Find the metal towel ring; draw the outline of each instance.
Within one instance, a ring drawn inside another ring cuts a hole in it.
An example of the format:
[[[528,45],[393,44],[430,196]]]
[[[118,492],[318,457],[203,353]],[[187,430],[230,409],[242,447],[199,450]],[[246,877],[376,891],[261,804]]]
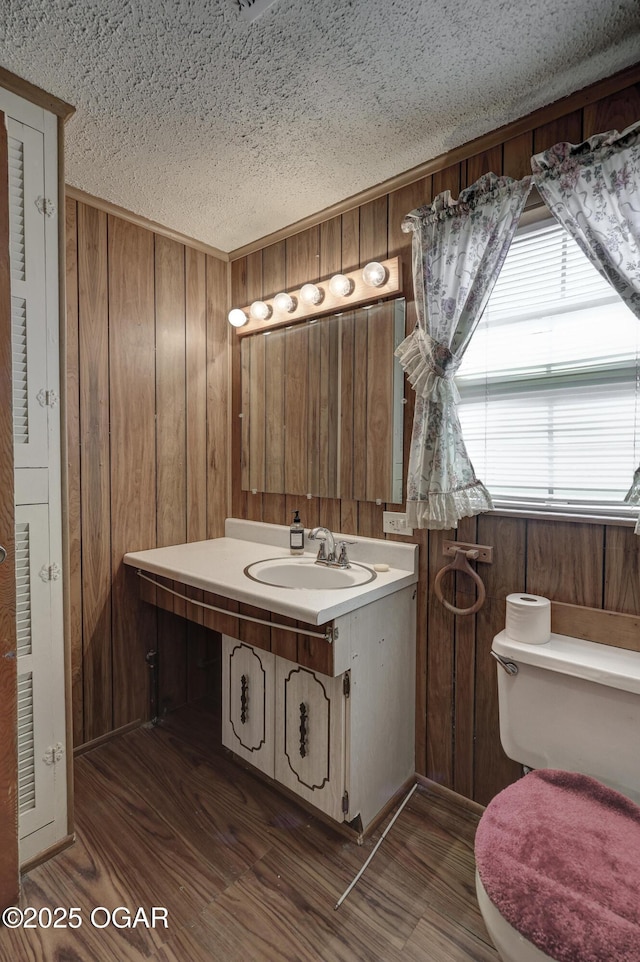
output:
[[[453,561],[439,570],[435,578],[434,589],[436,596],[446,609],[457,615],[468,615],[476,613],[483,605],[486,594],[486,590],[483,581],[469,563],[469,559],[473,560],[478,558],[479,550],[468,550],[461,548],[455,550],[455,557]],[[443,596],[441,588],[441,582],[446,573],[458,570],[470,576],[477,586],[477,597],[475,602],[472,606],[465,608],[459,608],[449,603]]]

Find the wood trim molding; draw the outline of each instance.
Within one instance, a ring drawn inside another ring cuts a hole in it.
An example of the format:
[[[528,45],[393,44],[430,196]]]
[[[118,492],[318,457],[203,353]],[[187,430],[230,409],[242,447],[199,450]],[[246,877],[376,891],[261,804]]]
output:
[[[68,103],[0,66],[0,86],[13,93],[60,117],[63,122],[69,119],[75,112],[76,108]]]
[[[148,230],[213,257],[226,263],[230,259],[228,254],[212,246],[149,219],[82,190],[67,184],[65,190],[66,197],[70,198]]]
[[[66,292],[66,212],[64,196],[64,148],[65,136],[64,119],[59,117],[57,122],[58,152],[58,210],[63,213],[58,219],[58,290],[60,369],[60,405],[61,409],[60,448],[62,533],[63,597],[63,618],[65,697],[67,791],[67,833],[72,836],[74,829],[74,807],[73,738],[71,620],[69,523],[69,475],[67,397],[67,315]]]
[[[551,606],[551,626],[554,633],[576,637],[598,643],[633,651],[640,651],[640,616],[552,601]]]
[[[550,521],[580,524],[603,525],[619,527],[635,527],[636,519],[631,517],[626,518],[604,515],[569,514],[560,512],[529,510],[514,508],[499,507],[484,513],[488,516],[494,517],[515,518],[537,521]]]
[[[59,854],[74,844],[76,837],[74,833],[69,833],[53,845],[20,865],[20,873],[23,875],[28,873],[38,866]]]
[[[76,747],[73,751],[73,757],[75,758],[91,751],[101,746],[142,726],[144,721],[139,719],[82,744]]]
[[[417,776],[413,775],[408,778],[404,782],[367,826],[364,835],[371,836],[394,811],[404,800],[408,792],[412,790],[417,781]]]
[[[640,63],[538,109],[513,122],[498,128],[435,157],[419,165],[279,230],[229,252],[228,259],[232,261],[264,248],[415,182],[477,154],[484,152],[522,134],[558,119],[565,115],[618,92],[628,86],[640,82]]]
[[[452,790],[441,784],[432,780],[427,777],[417,773],[416,780],[423,787],[434,794],[439,796],[445,801],[456,807],[460,811],[465,811],[476,816],[481,817],[485,810],[485,806]]]

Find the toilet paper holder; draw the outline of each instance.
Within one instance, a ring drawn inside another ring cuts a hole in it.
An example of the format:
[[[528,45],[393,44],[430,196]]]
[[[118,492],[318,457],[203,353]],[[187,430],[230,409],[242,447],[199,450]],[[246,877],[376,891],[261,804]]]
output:
[[[492,563],[492,556],[493,548],[489,546],[457,542],[445,541],[443,547],[443,553],[454,556],[453,561],[439,570],[434,581],[434,591],[437,598],[446,609],[457,615],[468,615],[476,613],[483,605],[486,595],[486,591],[483,581],[473,567],[469,564],[469,560],[482,561],[486,563]],[[467,608],[459,608],[453,605],[444,598],[441,585],[444,577],[449,571],[459,571],[469,576],[476,585],[477,595],[475,603]]]

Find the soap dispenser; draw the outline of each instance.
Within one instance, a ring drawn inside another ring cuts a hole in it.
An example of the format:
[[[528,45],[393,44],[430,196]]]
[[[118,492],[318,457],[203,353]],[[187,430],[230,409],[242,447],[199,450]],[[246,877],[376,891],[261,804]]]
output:
[[[290,553],[293,555],[302,555],[304,552],[304,528],[299,516],[299,511],[295,510],[293,521],[290,527]]]

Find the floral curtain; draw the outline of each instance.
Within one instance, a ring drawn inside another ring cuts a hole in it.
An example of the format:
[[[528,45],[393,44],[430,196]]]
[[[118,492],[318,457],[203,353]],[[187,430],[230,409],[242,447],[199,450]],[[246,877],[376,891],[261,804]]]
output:
[[[402,230],[413,233],[413,276],[417,315],[417,326],[395,351],[416,393],[416,401],[407,482],[407,516],[412,527],[436,529],[456,528],[459,519],[493,508],[489,493],[476,477],[463,440],[457,409],[458,393],[453,380],[472,335],[480,319],[505,258],[531,186],[531,177],[518,181],[488,173],[461,193],[456,202],[446,190],[429,205],[413,211],[403,221]]]
[[[592,263],[612,285],[631,310],[640,318],[640,121],[621,132],[612,131],[594,136],[579,145],[560,143],[532,158],[533,180],[545,202],[556,218],[572,236]],[[640,467],[637,468],[631,488],[624,499],[631,504],[640,504]],[[636,526],[636,534],[640,534],[640,518]]]

